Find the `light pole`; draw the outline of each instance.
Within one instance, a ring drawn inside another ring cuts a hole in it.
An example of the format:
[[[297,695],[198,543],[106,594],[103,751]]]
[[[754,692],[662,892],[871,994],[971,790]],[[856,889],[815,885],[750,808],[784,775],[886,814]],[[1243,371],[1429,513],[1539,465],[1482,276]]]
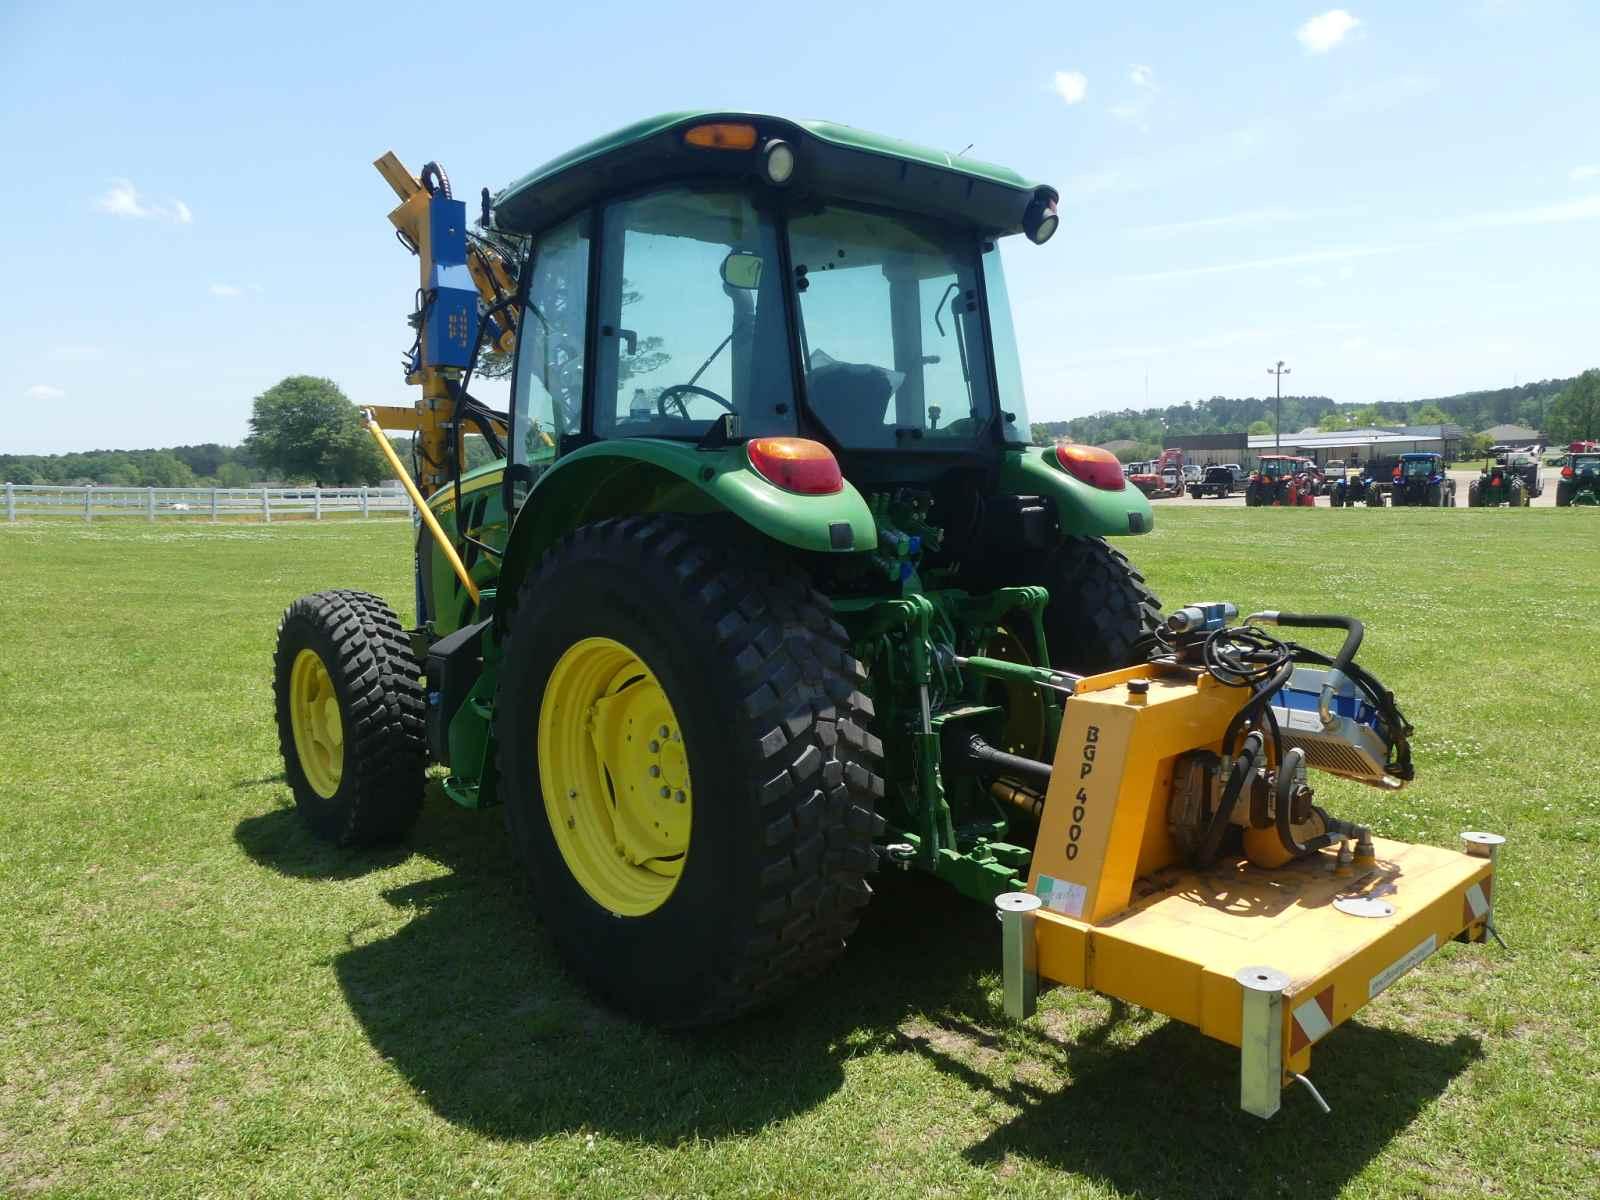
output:
[[[1281,379],[1283,375],[1291,373],[1291,369],[1285,367],[1283,360],[1278,360],[1275,368],[1268,368],[1266,372],[1276,376],[1275,427],[1275,449],[1281,452]]]

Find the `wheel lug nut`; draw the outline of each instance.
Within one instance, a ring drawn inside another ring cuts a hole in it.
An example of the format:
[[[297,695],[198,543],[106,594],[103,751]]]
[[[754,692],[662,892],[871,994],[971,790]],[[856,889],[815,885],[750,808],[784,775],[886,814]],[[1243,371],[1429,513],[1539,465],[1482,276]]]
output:
[[[649,769],[649,775],[653,778],[659,777],[661,773],[661,769],[659,765],[652,765]]]
[[[660,749],[660,745],[658,741],[653,740],[649,742],[649,749],[651,753],[659,753]]]
[[[685,791],[680,789],[676,793],[676,800],[679,804],[686,802],[687,797]]]
[[[660,789],[660,796],[663,798],[668,798],[671,794],[671,789],[664,785]]]
[[[661,738],[666,738],[670,736],[670,728],[666,725],[662,725],[659,732]]]

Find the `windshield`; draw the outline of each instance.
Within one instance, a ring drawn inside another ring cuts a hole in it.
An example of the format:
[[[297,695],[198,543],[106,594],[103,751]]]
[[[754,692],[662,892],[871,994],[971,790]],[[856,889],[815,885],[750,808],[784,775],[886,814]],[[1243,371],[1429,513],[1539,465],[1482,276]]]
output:
[[[1433,473],[1433,462],[1429,459],[1408,459],[1403,461],[1403,472],[1406,477],[1427,477]]]
[[[987,426],[992,411],[978,281],[978,245],[908,218],[827,206],[818,212],[793,218],[789,224],[791,254],[799,299],[800,335],[810,409],[844,447],[889,449],[972,443]],[[1019,378],[1016,416],[1023,423]]]
[[[1591,454],[1573,456],[1572,465],[1576,472],[1600,470],[1600,455]]]
[[[1272,478],[1291,472],[1291,462],[1286,459],[1266,457],[1260,460],[1262,474]]]

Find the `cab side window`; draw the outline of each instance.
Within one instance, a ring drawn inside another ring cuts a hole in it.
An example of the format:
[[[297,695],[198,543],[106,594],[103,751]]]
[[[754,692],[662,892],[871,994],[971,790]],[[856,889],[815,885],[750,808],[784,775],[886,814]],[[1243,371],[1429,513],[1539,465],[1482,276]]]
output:
[[[554,459],[560,436],[576,433],[580,425],[585,363],[585,337],[590,247],[588,214],[583,214],[543,234],[535,243],[528,300],[523,313],[517,352],[517,426],[514,437],[518,461],[536,464]]]

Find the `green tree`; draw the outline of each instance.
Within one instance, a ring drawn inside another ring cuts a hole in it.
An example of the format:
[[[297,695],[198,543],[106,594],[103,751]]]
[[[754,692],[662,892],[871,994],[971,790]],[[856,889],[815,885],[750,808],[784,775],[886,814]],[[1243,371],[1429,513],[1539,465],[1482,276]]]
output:
[[[358,412],[334,382],[327,379],[302,375],[287,377],[255,399],[245,449],[260,468],[289,480],[313,479],[319,486],[377,483],[389,473],[387,465],[361,425]]]
[[[1579,375],[1551,404],[1548,416],[1549,433],[1554,443],[1563,444],[1579,440],[1600,440],[1600,368],[1591,368]]]
[[[140,485],[153,487],[172,488],[193,486],[194,474],[187,464],[170,451],[154,451],[140,453],[137,467]]]
[[[1450,422],[1451,418],[1435,403],[1424,403],[1417,410],[1411,423],[1418,425],[1442,424]]]
[[[255,475],[249,468],[238,462],[224,462],[218,467],[215,477],[218,486],[226,488],[244,488],[254,481]]]
[[[1247,432],[1249,436],[1260,436],[1269,435],[1274,431],[1271,423],[1263,419],[1252,422],[1248,427]]]
[[[1344,430],[1350,427],[1346,416],[1340,409],[1329,409],[1320,416],[1317,422],[1317,429],[1327,432],[1336,432]]]

